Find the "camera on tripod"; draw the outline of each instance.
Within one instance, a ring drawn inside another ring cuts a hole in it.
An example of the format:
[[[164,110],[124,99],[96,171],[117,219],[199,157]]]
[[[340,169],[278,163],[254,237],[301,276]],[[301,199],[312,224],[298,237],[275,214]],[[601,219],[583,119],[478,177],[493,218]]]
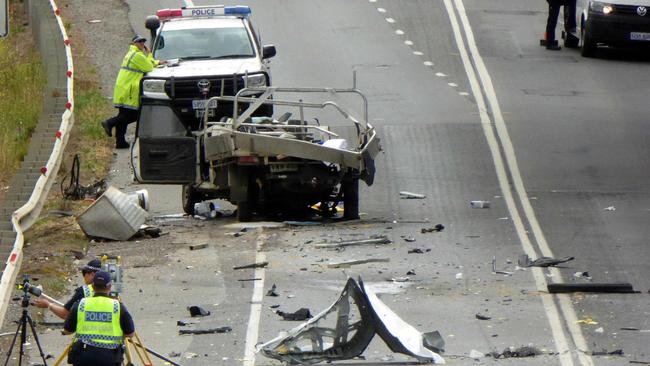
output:
[[[30,281],[29,275],[24,275],[23,282],[16,285],[17,289],[21,290],[23,291],[22,306],[25,307],[29,306],[30,294],[36,296],[41,296],[42,292],[42,288],[32,285]]]

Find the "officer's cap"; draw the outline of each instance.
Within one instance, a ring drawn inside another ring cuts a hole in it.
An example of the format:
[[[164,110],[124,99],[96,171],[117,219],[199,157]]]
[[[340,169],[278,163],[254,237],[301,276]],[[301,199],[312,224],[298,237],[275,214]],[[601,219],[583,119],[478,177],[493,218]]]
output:
[[[142,42],[146,42],[146,38],[139,35],[135,35],[132,40],[132,43]]]
[[[96,273],[93,280],[93,286],[100,288],[105,288],[109,285],[110,285],[112,281],[110,273],[101,270],[97,272]]]
[[[100,270],[101,270],[101,261],[98,259],[93,259],[86,264],[82,267],[81,268],[82,271],[91,272],[96,272]]]

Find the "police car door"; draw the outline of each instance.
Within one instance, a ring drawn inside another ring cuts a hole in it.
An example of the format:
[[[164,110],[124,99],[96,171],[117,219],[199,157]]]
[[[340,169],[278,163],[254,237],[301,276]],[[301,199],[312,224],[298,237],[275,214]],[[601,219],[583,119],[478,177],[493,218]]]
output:
[[[135,180],[141,183],[168,184],[182,184],[195,182],[198,164],[198,147],[197,138],[188,134],[187,130],[172,108],[166,105],[143,104],[141,110],[137,125],[136,139],[131,153],[131,161]]]

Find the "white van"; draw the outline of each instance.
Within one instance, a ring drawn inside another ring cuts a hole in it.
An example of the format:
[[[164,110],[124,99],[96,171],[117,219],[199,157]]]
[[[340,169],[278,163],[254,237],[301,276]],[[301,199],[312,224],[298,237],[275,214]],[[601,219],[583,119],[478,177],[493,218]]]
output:
[[[577,30],[580,37],[580,44],[581,54],[585,57],[592,57],[595,53],[596,49],[599,44],[615,47],[645,47],[650,46],[650,0],[613,0],[607,1],[585,0],[577,0]]]

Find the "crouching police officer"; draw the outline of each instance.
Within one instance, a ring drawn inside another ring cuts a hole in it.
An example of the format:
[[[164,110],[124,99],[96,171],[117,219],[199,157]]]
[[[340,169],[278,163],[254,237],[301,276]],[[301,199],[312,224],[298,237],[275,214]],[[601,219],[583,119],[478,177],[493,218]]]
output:
[[[101,269],[101,261],[98,259],[93,259],[87,263],[87,264],[80,268],[84,281],[84,285],[77,287],[73,295],[68,302],[61,306],[55,303],[49,301],[43,297],[34,298],[32,302],[34,305],[40,308],[46,308],[61,319],[66,319],[70,310],[75,303],[86,297],[93,297],[93,289],[92,284],[95,273]]]
[[[68,355],[68,362],[76,366],[119,366],[123,361],[124,337],[133,337],[135,330],[133,320],[126,308],[119,300],[109,297],[111,286],[111,275],[104,271],[97,271],[93,280],[94,296],[82,299],[72,307],[68,316],[65,320],[63,334],[71,334],[76,333],[75,338]]]

